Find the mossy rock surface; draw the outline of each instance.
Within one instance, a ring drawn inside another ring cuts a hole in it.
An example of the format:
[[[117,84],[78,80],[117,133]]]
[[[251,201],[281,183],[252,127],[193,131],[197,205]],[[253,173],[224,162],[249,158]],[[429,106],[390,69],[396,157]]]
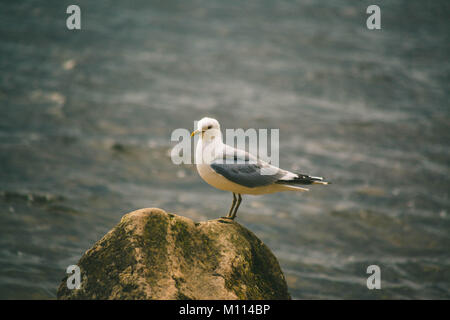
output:
[[[63,279],[58,291],[58,299],[290,299],[285,278],[277,260],[270,250],[251,232],[236,222],[224,219],[220,219],[197,223],[185,217],[167,213],[161,209],[149,208],[135,211],[124,215],[119,224],[110,231],[80,258],[78,265],[81,271],[81,288],[70,290],[66,286],[67,277]]]

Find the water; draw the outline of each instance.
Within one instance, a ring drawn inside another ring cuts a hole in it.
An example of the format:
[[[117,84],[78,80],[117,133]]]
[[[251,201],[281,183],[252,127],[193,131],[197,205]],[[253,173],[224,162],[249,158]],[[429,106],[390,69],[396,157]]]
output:
[[[193,165],[174,166],[170,160],[171,132],[177,128],[193,129],[193,121],[207,115],[219,119],[223,128],[280,128],[281,167],[326,177],[334,184],[301,194],[290,193],[244,198],[237,220],[257,234],[274,251],[285,273],[292,296],[297,299],[323,298],[374,299],[450,298],[450,208],[449,197],[450,177],[449,38],[448,1],[382,1],[382,31],[368,31],[365,26],[367,1],[260,1],[256,2],[228,1],[78,1],[82,12],[82,31],[68,31],[65,27],[67,1],[1,2],[0,7],[0,299],[53,299],[67,266],[76,263],[81,255],[117,223],[124,213],[143,207],[157,207],[198,220],[215,219],[228,211],[232,195],[210,188],[199,177]],[[368,290],[366,268],[373,263],[381,267],[382,290]]]

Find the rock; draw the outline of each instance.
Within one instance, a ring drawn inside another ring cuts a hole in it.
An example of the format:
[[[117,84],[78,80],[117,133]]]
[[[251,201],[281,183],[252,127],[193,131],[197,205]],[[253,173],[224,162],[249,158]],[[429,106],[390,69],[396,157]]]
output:
[[[81,271],[81,289],[67,289],[67,275],[63,280],[58,291],[58,299],[290,299],[285,278],[274,255],[254,234],[236,222],[224,219],[220,219],[197,223],[185,217],[167,213],[161,209],[149,208],[135,211],[124,215],[119,224],[110,231],[80,258],[78,265]]]

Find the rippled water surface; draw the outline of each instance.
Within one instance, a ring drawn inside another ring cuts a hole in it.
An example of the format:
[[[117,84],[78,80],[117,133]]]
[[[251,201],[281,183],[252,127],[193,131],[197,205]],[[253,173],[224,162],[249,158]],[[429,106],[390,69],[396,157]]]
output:
[[[216,218],[227,212],[232,195],[212,188],[203,182],[192,165],[175,166],[170,160],[171,134],[175,128],[192,129],[194,121],[206,115],[218,118],[223,128],[280,128],[280,166],[325,177],[334,183],[327,187],[318,186],[308,193],[286,193],[256,197],[245,196],[237,220],[257,234],[275,253],[286,276],[292,297],[298,299],[325,298],[367,299],[394,298],[450,298],[450,179],[449,34],[449,1],[379,1],[382,11],[382,31],[368,31],[365,24],[368,1],[333,0],[311,1],[77,1],[82,11],[82,31],[68,31],[65,26],[66,10],[71,1],[1,1],[0,5],[0,298],[53,298],[68,265],[76,263],[81,255],[119,221],[124,213],[143,207],[158,207],[199,221]],[[373,264],[381,266],[382,290],[366,289],[366,267]]]

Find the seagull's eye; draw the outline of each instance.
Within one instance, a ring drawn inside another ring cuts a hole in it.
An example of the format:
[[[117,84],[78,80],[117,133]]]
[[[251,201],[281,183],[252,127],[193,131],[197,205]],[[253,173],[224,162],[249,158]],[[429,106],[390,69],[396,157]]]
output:
[[[207,129],[211,129],[212,127],[212,125],[209,125],[207,128]]]

